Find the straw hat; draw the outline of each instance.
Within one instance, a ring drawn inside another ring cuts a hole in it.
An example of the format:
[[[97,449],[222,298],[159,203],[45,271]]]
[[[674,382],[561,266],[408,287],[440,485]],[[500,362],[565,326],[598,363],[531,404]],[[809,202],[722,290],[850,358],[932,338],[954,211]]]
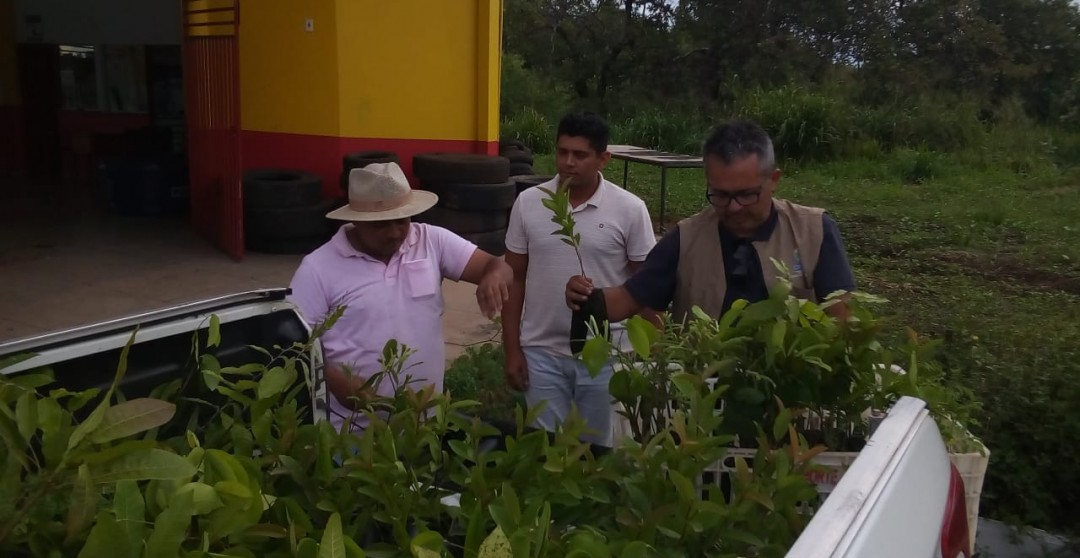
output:
[[[438,202],[438,196],[432,192],[412,189],[400,167],[394,162],[387,163],[374,163],[361,168],[352,169],[349,174],[348,205],[328,213],[327,218],[346,221],[381,221],[394,220],[414,216],[433,207]]]

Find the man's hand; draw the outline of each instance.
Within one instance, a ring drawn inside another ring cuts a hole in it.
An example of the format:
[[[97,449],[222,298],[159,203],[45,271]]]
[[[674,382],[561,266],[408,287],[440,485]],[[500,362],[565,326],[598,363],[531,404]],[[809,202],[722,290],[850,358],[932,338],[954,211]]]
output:
[[[496,257],[478,248],[474,252],[462,273],[461,280],[477,285],[476,297],[481,311],[489,320],[499,314],[510,295],[510,288],[514,278],[514,273],[512,269],[503,258]]]
[[[513,271],[505,261],[494,257],[491,263],[480,281],[476,293],[478,304],[483,315],[489,319],[501,313],[504,304],[509,298],[510,289],[514,279]]]
[[[527,363],[523,353],[520,349],[507,349],[505,356],[505,365],[504,369],[508,383],[513,389],[523,392],[529,389],[529,375]]]
[[[566,286],[565,297],[567,306],[572,310],[578,310],[581,303],[586,301],[593,291],[593,284],[591,280],[579,275],[570,278]]]
[[[325,369],[325,376],[328,389],[341,405],[352,410],[359,410],[360,408],[356,399],[362,400],[371,398],[375,395],[370,386],[364,387],[368,379],[348,372],[339,365],[327,363]]]

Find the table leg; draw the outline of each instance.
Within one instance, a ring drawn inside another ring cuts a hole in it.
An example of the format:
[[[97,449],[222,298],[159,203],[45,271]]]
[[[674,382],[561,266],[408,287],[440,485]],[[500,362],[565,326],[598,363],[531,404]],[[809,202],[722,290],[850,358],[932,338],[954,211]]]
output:
[[[665,222],[664,220],[666,208],[666,181],[667,167],[661,167],[660,213],[659,218],[659,229],[661,233],[666,232]]]
[[[628,161],[624,160],[624,169],[622,185],[625,190],[628,190]]]

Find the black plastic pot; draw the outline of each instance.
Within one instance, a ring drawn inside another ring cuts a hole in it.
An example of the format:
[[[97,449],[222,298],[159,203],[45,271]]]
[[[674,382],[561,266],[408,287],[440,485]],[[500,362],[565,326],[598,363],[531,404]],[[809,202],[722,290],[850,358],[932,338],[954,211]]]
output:
[[[588,325],[591,317],[595,317],[597,323],[601,324],[607,319],[606,302],[601,289],[595,289],[585,302],[581,304],[579,309],[572,312],[569,342],[572,354],[576,355],[582,352],[589,332]]]

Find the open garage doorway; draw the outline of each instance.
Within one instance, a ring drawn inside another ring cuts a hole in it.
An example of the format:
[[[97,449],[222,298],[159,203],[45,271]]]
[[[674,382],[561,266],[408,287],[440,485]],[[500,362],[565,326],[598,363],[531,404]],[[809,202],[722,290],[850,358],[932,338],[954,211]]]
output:
[[[5,7],[10,29],[0,33],[0,62],[15,68],[10,78],[0,76],[0,102],[5,124],[0,141],[6,155],[0,159],[0,193],[5,199],[6,213],[16,219],[40,221],[42,228],[58,215],[69,220],[81,220],[91,225],[120,221],[145,223],[148,235],[158,226],[189,228],[238,260],[244,243],[241,236],[237,5],[235,0],[94,0],[16,0]]]

